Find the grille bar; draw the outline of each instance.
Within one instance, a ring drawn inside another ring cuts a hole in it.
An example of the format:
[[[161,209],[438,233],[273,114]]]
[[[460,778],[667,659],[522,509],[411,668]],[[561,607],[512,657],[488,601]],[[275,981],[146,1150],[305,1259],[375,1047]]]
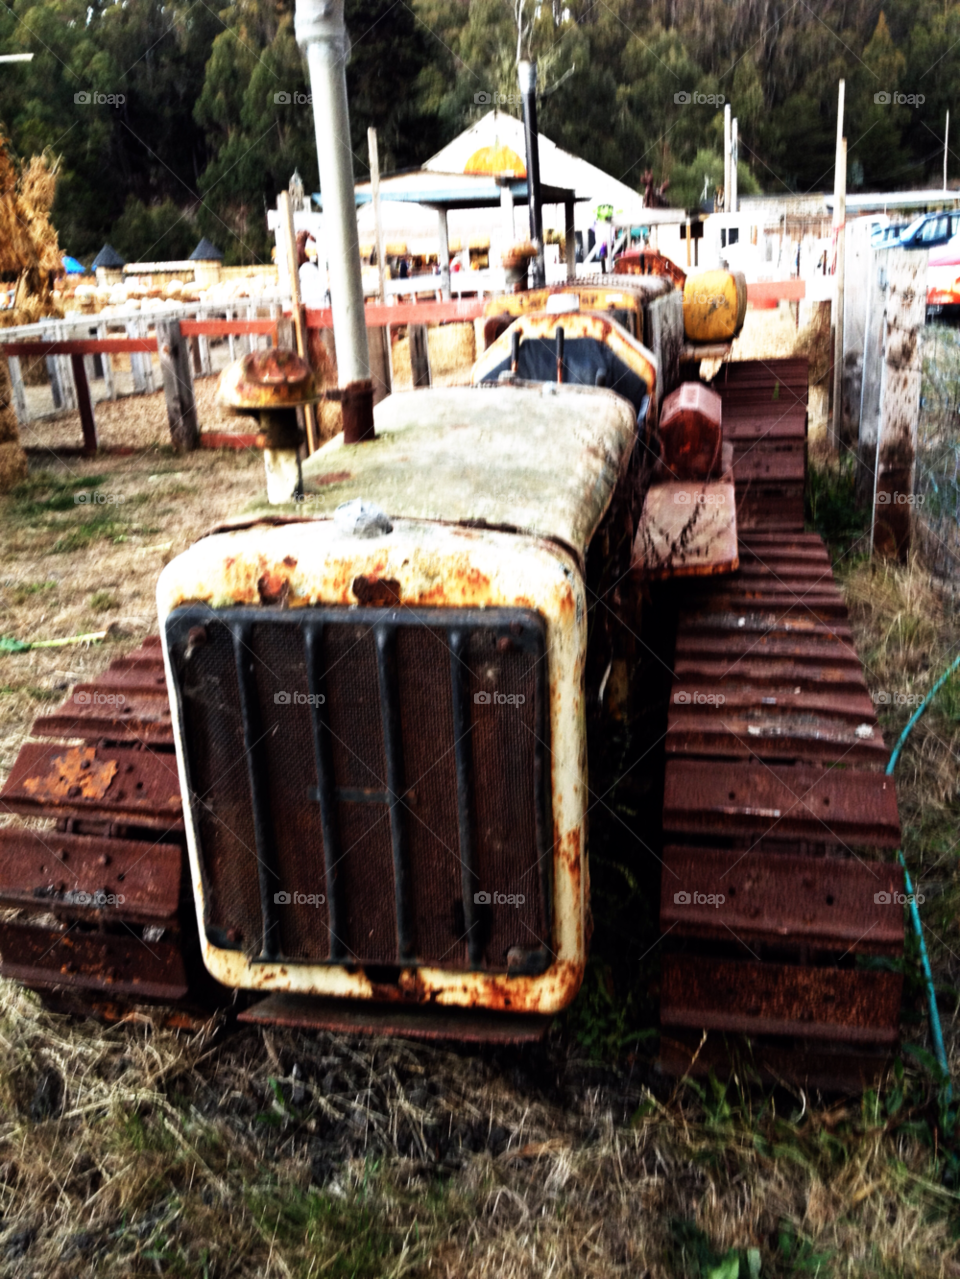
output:
[[[399,718],[398,683],[396,664],[396,628],[388,623],[375,626],[380,705],[387,770],[387,795],[394,869],[397,938],[399,963],[409,963],[416,957],[408,894],[408,860],[401,731]]]
[[[479,885],[471,816],[471,781],[472,777],[470,727],[466,702],[466,687],[463,656],[465,637],[460,630],[451,630],[448,635],[451,657],[451,685],[457,788],[458,823],[464,917],[467,937],[470,968],[481,968],[483,959],[483,942],[474,895]]]
[[[274,960],[280,958],[279,920],[275,908],[273,894],[280,882],[276,864],[273,822],[266,785],[267,767],[262,744],[264,737],[255,684],[256,677],[251,642],[252,622],[240,621],[231,626],[235,654],[248,776],[251,795],[263,928],[261,959]]]
[[[349,950],[343,939],[344,910],[336,868],[341,855],[335,804],[336,794],[330,748],[329,727],[323,713],[325,698],[321,645],[323,622],[309,622],[303,627],[308,690],[312,697],[311,717],[317,785],[310,797],[319,802],[323,840],[330,939],[330,959],[334,962],[346,962]]]

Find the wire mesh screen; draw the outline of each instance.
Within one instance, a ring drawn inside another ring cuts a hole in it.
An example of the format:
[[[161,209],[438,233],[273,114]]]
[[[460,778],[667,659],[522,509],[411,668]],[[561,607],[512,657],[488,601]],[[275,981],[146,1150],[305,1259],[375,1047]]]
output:
[[[457,970],[540,971],[550,958],[550,818],[546,691],[548,687],[543,622],[529,610],[227,609],[218,612],[188,605],[168,618],[168,634],[204,880],[206,926],[212,942],[244,950],[252,959],[386,966],[422,964]]]

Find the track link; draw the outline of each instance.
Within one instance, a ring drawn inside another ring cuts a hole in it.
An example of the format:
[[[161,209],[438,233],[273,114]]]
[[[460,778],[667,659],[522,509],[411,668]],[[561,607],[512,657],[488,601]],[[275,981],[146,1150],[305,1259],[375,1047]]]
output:
[[[116,661],[92,683],[78,684],[57,711],[37,718],[31,732],[38,739],[24,744],[0,794],[1,810],[28,818],[53,819],[53,823],[10,826],[0,831],[0,973],[42,992],[56,1005],[117,1016],[132,1002],[176,1003],[200,1011],[213,993],[200,960],[185,853],[179,780],[159,637],[149,637],[137,651]]]
[[[888,859],[901,838],[894,785],[883,773],[887,755],[825,546],[815,533],[746,531],[740,537],[741,569],[730,578],[696,582],[682,591],[667,733],[660,921],[665,940],[661,999],[662,1063],[671,1073],[731,1069],[731,1042],[765,1075],[788,1078],[810,1086],[858,1089],[876,1079],[898,1037],[902,976],[893,962],[903,954],[902,870]]]

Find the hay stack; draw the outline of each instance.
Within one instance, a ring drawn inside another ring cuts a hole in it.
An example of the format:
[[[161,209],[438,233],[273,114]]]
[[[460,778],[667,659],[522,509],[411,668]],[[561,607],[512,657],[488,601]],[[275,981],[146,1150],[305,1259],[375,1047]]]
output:
[[[17,420],[12,398],[12,391],[7,361],[0,357],[0,493],[7,492],[27,477],[27,462],[26,455],[19,442]]]
[[[458,373],[469,373],[476,358],[476,342],[473,322],[445,324],[428,329],[428,346],[431,374],[434,379],[445,378]]]

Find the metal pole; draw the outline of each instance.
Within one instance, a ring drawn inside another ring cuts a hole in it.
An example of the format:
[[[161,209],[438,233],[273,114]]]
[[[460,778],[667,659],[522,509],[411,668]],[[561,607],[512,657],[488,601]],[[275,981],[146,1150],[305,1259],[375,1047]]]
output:
[[[738,120],[733,118],[731,124],[730,182],[730,212],[738,213]]]
[[[950,113],[948,109],[946,113],[943,162],[943,190],[948,190],[947,179],[948,151],[949,137]]]
[[[730,212],[731,172],[731,106],[728,102],[724,107],[723,141],[724,151],[724,175],[723,206],[724,212]]]
[[[542,234],[540,173],[536,97],[537,74],[536,63],[523,60],[518,63],[518,75],[523,103],[525,134],[530,235],[537,252],[534,287],[543,287],[545,283],[545,261]]]
[[[324,218],[324,237],[328,254],[335,347],[343,413],[345,442],[352,443],[373,437],[373,392],[366,329],[359,252],[345,64],[350,49],[344,21],[344,0],[297,0],[295,20],[296,39],[305,51],[310,76]]]

